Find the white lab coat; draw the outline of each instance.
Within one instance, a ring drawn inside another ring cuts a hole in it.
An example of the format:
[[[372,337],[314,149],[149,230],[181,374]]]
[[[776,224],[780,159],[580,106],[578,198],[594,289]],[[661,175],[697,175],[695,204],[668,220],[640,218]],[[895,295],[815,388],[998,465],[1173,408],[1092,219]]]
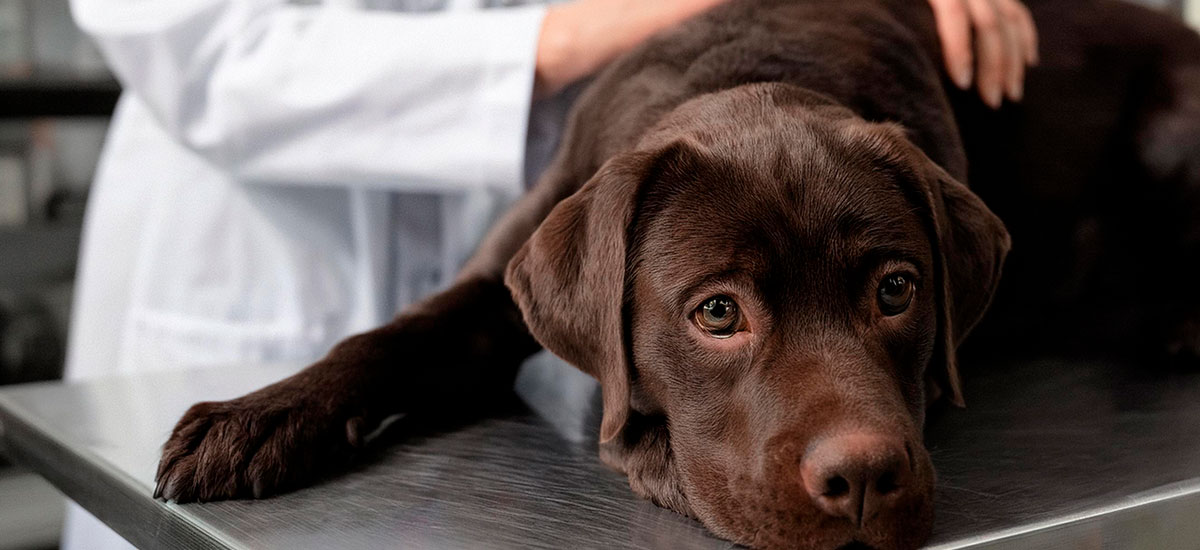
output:
[[[68,354],[67,379],[164,369],[313,361],[344,336],[382,324],[400,308],[447,282],[500,210],[522,192],[535,51],[544,9],[534,6],[479,9],[497,0],[378,0],[366,3],[262,0],[71,0],[79,27],[94,38],[126,90],[116,111],[88,205]],[[74,508],[64,532],[64,548],[123,547],[123,541]]]

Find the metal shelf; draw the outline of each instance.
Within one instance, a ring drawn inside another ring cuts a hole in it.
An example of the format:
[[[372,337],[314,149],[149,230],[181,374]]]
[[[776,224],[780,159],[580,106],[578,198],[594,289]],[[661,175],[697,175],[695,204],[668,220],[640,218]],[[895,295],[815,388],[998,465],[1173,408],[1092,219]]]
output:
[[[111,116],[121,91],[116,79],[90,79],[47,77],[34,77],[27,79],[0,79],[0,118],[23,118],[77,116]]]

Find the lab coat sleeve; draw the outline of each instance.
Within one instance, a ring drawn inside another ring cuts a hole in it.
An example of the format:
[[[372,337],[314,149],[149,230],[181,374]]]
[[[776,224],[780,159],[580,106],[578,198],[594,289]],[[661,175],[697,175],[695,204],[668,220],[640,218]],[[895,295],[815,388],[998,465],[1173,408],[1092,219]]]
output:
[[[73,13],[80,27],[94,37],[123,86],[147,105],[170,135],[240,181],[283,184],[354,185],[433,189],[488,187],[516,191],[520,186],[537,42],[544,10],[538,7],[420,13],[372,11],[325,5],[296,5],[277,0],[72,0]]]

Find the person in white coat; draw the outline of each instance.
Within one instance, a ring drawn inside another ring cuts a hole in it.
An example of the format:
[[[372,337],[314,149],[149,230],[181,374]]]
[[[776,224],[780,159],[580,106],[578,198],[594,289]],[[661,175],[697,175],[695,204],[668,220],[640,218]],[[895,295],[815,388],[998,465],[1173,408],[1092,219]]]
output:
[[[88,205],[66,367],[68,380],[153,370],[286,363],[302,368],[347,335],[381,325],[403,306],[447,283],[496,215],[523,190],[553,146],[565,100],[532,104],[531,97],[551,97],[650,35],[725,0],[577,0],[546,7],[535,1],[463,0],[294,1],[276,0],[71,0],[75,21],[96,41],[125,90],[114,116]],[[1021,72],[1036,50],[1027,11],[1014,0],[929,0],[936,10],[950,73],[964,87],[975,81],[986,101],[998,105],[1002,93],[1018,99]],[[77,507],[71,507],[64,533],[63,548],[120,548],[127,544]]]

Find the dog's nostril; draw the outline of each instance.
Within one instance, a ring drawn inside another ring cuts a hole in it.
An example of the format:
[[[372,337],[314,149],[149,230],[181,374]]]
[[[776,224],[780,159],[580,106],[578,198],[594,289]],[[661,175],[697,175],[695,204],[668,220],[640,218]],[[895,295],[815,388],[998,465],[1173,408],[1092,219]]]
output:
[[[881,495],[886,495],[898,489],[898,485],[895,473],[893,472],[887,472],[880,476],[876,483],[876,490]]]
[[[850,489],[849,481],[840,475],[836,475],[827,480],[825,490],[822,494],[827,497],[834,498],[847,494]]]
[[[903,504],[903,496],[910,478],[910,451],[904,441],[889,436],[871,433],[854,432],[820,440],[809,449],[801,463],[801,478],[813,504],[826,514],[847,519],[860,526],[875,519],[885,512]]]

